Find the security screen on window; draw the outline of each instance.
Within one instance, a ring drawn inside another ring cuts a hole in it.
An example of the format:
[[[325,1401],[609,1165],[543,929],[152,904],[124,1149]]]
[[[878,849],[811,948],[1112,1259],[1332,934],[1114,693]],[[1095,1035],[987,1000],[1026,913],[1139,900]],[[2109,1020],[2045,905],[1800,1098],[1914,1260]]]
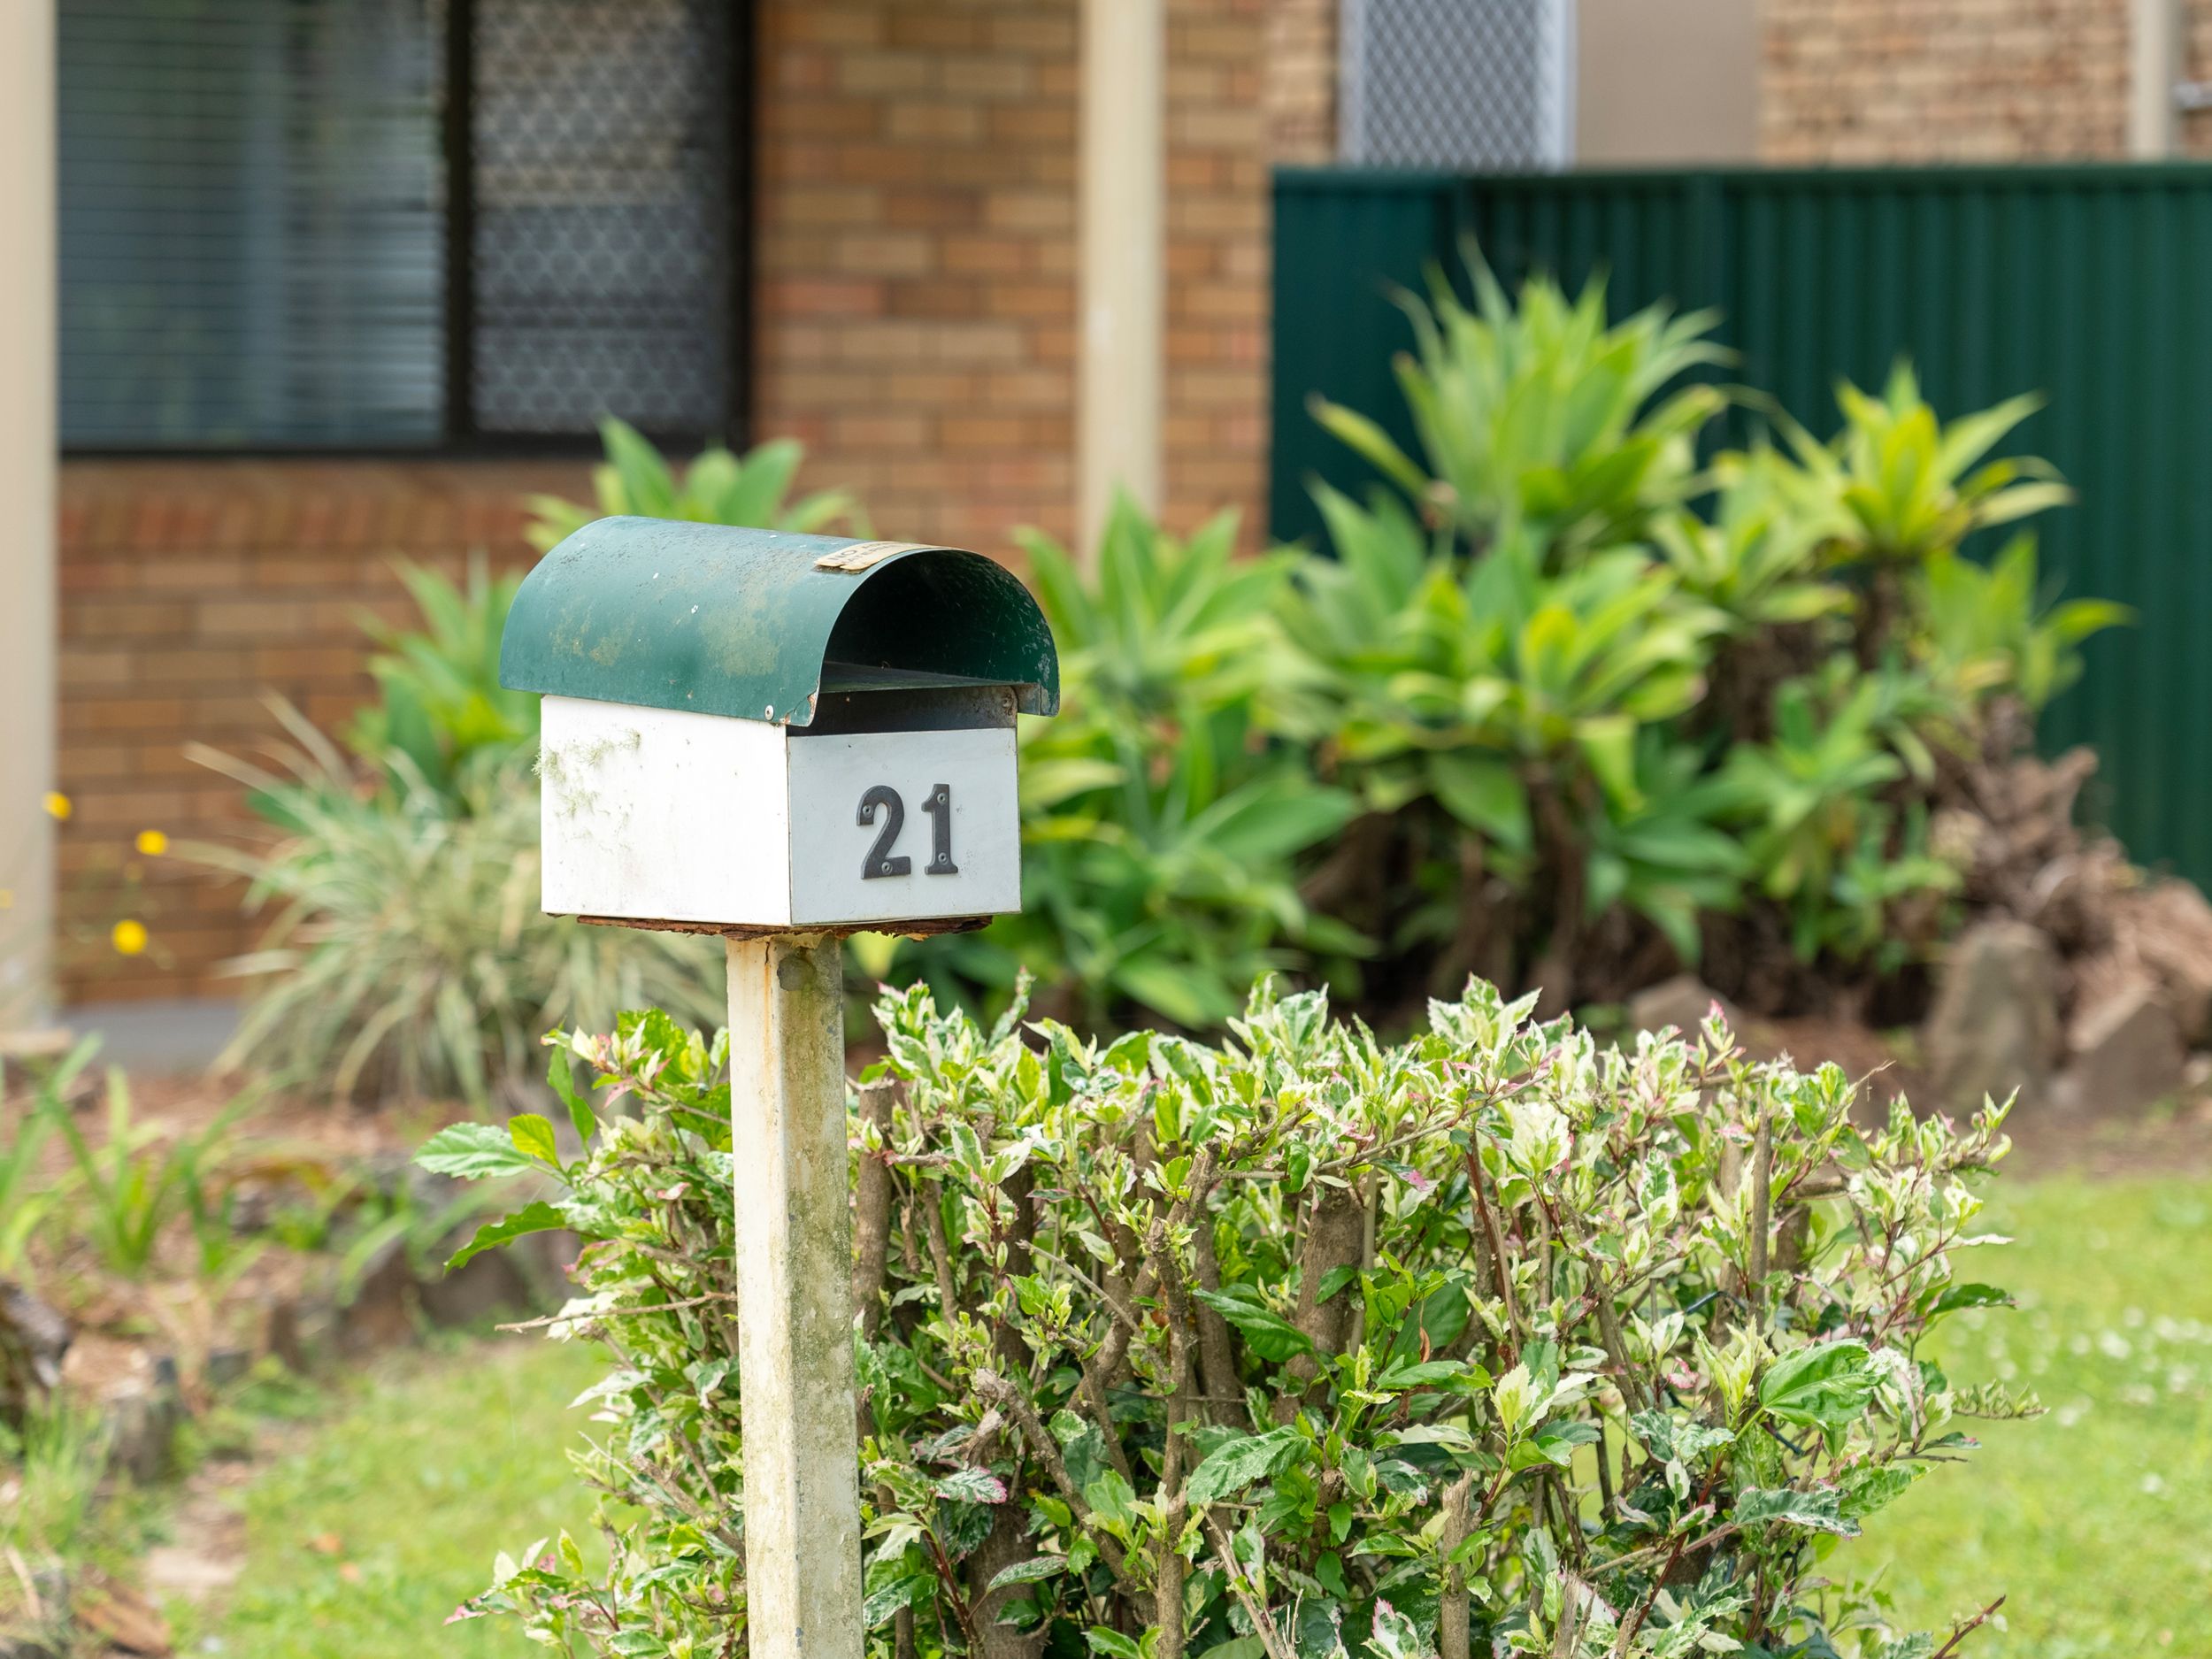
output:
[[[604,412],[672,437],[733,437],[739,382],[740,0],[59,0],[63,442],[75,449],[420,449],[586,435]]]

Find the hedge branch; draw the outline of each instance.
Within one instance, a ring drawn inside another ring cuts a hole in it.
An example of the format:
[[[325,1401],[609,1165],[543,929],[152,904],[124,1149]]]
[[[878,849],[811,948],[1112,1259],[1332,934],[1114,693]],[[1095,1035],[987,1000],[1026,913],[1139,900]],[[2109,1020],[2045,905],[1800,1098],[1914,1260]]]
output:
[[[1125,1555],[1116,1539],[1092,1525],[1090,1504],[1071,1478],[1058,1444],[1024,1394],[1008,1379],[988,1371],[976,1371],[970,1379],[977,1394],[1004,1409],[1075,1517],[1097,1545],[1101,1555],[1118,1582],[1126,1588],[1132,1587]]]
[[[872,1342],[881,1324],[895,1178],[885,1158],[865,1150],[858,1156],[855,1191],[855,1254],[851,1296],[861,1323],[861,1334]],[[874,1129],[877,1140],[887,1149],[893,1128],[897,1084],[887,1079],[862,1084],[858,1090],[858,1116],[863,1125]]]
[[[1773,1158],[1771,1112],[1763,1107],[1756,1123],[1752,1174],[1751,1232],[1749,1248],[1749,1282],[1745,1289],[1751,1315],[1755,1322],[1763,1317],[1764,1285],[1769,1265],[1769,1233],[1771,1219],[1771,1179]]]
[[[1213,1540],[1217,1555],[1232,1590],[1245,1610],[1269,1659],[1296,1659],[1291,1650],[1286,1646],[1265,1608],[1254,1596],[1218,1524],[1210,1513],[1204,1523]]]

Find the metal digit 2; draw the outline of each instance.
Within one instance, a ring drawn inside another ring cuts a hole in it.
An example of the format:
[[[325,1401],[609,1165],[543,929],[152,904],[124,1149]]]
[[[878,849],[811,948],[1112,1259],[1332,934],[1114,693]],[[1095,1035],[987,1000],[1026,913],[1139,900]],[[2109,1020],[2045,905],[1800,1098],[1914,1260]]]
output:
[[[864,858],[862,875],[864,879],[906,876],[911,872],[911,858],[890,853],[903,826],[904,805],[898,793],[887,786],[877,785],[865,791],[857,808],[856,822],[863,828],[875,823],[879,807],[884,809],[885,824]]]

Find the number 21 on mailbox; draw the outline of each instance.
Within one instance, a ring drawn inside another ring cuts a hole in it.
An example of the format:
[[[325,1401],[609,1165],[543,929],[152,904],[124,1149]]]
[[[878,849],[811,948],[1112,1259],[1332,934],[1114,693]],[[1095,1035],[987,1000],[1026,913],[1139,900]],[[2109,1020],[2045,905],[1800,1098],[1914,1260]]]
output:
[[[507,632],[503,682],[543,694],[541,757],[545,910],[638,926],[731,931],[941,930],[1020,908],[1015,716],[1057,710],[1057,662],[1048,627],[1023,585],[991,560],[959,549],[614,518],[580,530],[549,555],[522,586]]]

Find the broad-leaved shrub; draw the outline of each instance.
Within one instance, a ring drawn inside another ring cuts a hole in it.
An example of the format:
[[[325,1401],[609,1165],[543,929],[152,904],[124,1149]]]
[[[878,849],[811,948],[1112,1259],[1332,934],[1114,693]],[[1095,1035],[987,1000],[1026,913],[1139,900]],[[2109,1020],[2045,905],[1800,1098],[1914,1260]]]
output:
[[[2034,1407],[1944,1374],[1925,1340],[1948,1313],[2007,1300],[1962,1270],[1978,1237],[1972,1179],[2004,1153],[2000,1107],[1962,1129],[1897,1108],[1870,1127],[1842,1071],[1747,1063],[1717,1020],[1617,1048],[1476,982],[1399,1047],[1332,1018],[1324,996],[1257,991],[1219,1046],[1143,1032],[1095,1043],[1056,1023],[979,1025],[915,987],[878,1004],[890,1051],[854,1104],[854,1335],[862,1386],[853,1455],[864,1502],[870,1652],[1302,1659],[1334,1655],[1931,1655],[1938,1639],[1888,1630],[1879,1599],[1837,1573],[1835,1546],[1923,1478],[1957,1479],[1974,1420]],[[539,1640],[611,1655],[728,1655],[747,1650],[726,1048],[649,1012],[607,1036],[558,1039],[552,1075],[588,1149],[565,1161],[544,1119],[447,1130],[423,1161],[459,1175],[538,1169],[559,1191],[481,1236],[572,1226],[587,1241],[554,1337],[601,1342],[610,1359],[579,1470],[598,1491],[611,1564],[596,1571],[570,1538],[531,1545],[460,1616],[516,1616]]]

